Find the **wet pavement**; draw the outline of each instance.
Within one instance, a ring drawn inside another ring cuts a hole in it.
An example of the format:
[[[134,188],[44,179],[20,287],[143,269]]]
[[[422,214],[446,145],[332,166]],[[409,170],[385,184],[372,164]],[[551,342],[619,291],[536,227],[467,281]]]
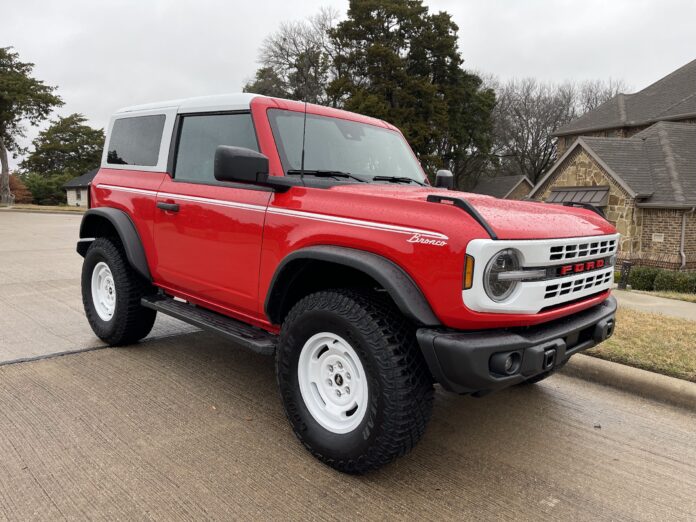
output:
[[[176,320],[164,319],[151,339],[129,348],[100,348],[83,317],[79,293],[79,256],[73,252],[79,216],[4,213],[0,215],[0,239],[12,249],[0,248],[0,353],[5,361],[32,355],[48,359],[0,365],[0,519],[100,518],[177,520],[206,519],[361,519],[498,520],[696,520],[696,414],[562,375],[553,376],[539,385],[513,388],[481,399],[454,396],[438,390],[432,422],[422,441],[411,454],[366,477],[343,476],[313,459],[294,437],[284,417],[276,391],[272,359],[249,353],[206,333],[192,332]],[[95,350],[58,357],[50,354],[91,348]]]

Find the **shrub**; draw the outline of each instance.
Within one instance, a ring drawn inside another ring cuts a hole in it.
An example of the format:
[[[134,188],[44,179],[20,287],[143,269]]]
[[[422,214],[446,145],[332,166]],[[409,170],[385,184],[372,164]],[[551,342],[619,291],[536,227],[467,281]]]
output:
[[[32,195],[23,182],[15,175],[10,175],[9,180],[10,191],[14,194],[15,198],[14,203],[17,204],[23,204],[32,203]]]
[[[635,267],[631,269],[629,277],[629,283],[634,290],[653,291],[656,277],[661,270],[651,267]]]
[[[39,205],[53,205],[64,204],[66,201],[66,194],[62,187],[66,182],[72,178],[71,174],[47,177],[34,173],[28,173],[23,179],[24,183],[31,193],[33,198],[33,202]]]
[[[683,293],[696,293],[696,274],[663,270],[657,275],[654,281],[654,290],[659,291],[663,291]]]

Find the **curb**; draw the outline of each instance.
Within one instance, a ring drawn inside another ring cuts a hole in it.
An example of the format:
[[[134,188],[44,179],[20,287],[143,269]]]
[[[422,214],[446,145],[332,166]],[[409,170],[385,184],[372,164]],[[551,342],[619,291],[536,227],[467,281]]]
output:
[[[667,376],[582,354],[577,354],[572,357],[561,371],[563,374],[608,386],[639,395],[643,397],[687,409],[696,412],[696,383],[691,382]]]
[[[52,214],[71,215],[82,216],[86,211],[82,211],[54,210],[56,209],[49,210],[27,209],[4,208],[0,208],[0,212],[24,213],[47,214]]]

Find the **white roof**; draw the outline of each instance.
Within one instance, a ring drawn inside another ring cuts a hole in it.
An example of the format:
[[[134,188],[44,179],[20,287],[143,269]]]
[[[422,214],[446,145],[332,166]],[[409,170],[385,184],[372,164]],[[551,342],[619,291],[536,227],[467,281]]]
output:
[[[164,101],[127,107],[119,109],[116,113],[120,113],[151,110],[176,108],[178,113],[199,112],[206,112],[227,110],[242,110],[249,109],[251,100],[262,95],[250,93],[232,93],[226,94],[196,97]]]

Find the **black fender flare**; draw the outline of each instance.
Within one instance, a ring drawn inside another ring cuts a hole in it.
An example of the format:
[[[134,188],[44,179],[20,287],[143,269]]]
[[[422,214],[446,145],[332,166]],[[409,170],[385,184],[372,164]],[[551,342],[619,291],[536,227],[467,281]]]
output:
[[[288,272],[291,263],[302,259],[328,262],[346,266],[362,272],[373,279],[383,287],[403,314],[421,325],[436,326],[441,324],[418,286],[402,268],[392,261],[378,254],[351,248],[327,245],[301,248],[287,255],[279,264],[271,281],[264,304],[264,311],[271,322],[278,324],[280,309],[285,282],[292,277]]]
[[[99,231],[104,219],[108,221],[118,234],[126,254],[128,261],[133,268],[148,281],[152,280],[144,248],[138,232],[134,224],[126,212],[115,208],[106,207],[89,209],[82,218],[79,235],[80,239],[77,245],[77,252],[84,257],[91,242],[99,236]]]

